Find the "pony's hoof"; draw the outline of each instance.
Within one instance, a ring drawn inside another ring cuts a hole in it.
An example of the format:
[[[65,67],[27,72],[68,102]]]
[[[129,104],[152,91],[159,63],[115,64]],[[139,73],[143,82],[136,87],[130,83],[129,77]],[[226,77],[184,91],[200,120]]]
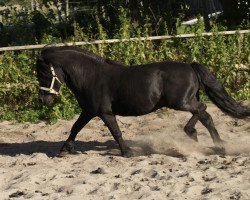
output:
[[[79,154],[75,151],[74,144],[74,142],[72,141],[66,141],[60,150],[59,155],[58,153],[58,157],[63,157],[70,154],[71,155]]]
[[[131,157],[135,156],[134,155],[131,149],[129,149],[125,151],[122,153],[122,156],[127,158]]]
[[[61,158],[66,156],[70,154],[66,151],[61,151],[55,156]]]
[[[224,156],[225,154],[226,156],[226,149],[223,147],[215,147],[213,148],[216,154]]]
[[[75,151],[61,151],[57,154],[56,158],[57,157],[61,158],[69,155],[76,155],[80,154],[80,153],[74,150]]]
[[[217,153],[221,155],[225,155],[226,154],[226,150],[224,144],[224,142],[222,141],[220,142],[215,144],[215,148],[214,148],[216,152]]]
[[[185,127],[184,130],[190,139],[194,140],[194,141],[198,142],[197,132],[196,129],[188,127]]]
[[[190,138],[196,142],[198,142],[198,139],[197,134],[191,134],[193,135],[188,135]]]

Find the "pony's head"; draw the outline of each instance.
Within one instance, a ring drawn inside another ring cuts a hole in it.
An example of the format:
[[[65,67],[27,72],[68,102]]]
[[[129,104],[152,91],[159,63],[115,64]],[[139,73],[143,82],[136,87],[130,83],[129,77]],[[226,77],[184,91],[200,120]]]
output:
[[[60,88],[62,83],[60,79],[56,73],[55,69],[51,64],[49,65],[46,64],[43,60],[39,59],[37,59],[37,64],[36,62],[37,70],[37,77],[39,84],[39,101],[43,104],[48,106],[54,103],[55,97],[57,97],[59,93]]]

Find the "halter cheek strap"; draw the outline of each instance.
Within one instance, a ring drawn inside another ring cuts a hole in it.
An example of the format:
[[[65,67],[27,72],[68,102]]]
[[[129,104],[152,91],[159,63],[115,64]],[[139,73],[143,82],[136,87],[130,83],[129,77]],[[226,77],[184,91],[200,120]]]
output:
[[[44,87],[39,87],[39,89],[46,91],[47,91],[51,94],[55,94],[57,95],[60,93],[58,92],[54,89],[54,84],[56,79],[61,85],[62,83],[57,76],[53,67],[53,66],[50,67],[52,74],[52,79],[51,83],[50,88]]]

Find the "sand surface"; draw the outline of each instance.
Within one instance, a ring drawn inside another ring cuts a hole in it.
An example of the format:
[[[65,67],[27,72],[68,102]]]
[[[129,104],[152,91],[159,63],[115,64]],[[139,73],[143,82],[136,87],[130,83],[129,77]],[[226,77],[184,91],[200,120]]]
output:
[[[161,110],[141,117],[116,117],[123,133],[124,139],[135,152],[136,156],[131,158],[121,158],[118,147],[108,130],[98,118],[94,118],[77,136],[76,149],[80,154],[72,155],[61,158],[55,156],[67,137],[70,129],[77,117],[71,120],[61,120],[53,125],[47,125],[43,122],[35,124],[26,123],[18,124],[11,122],[0,122],[0,199],[52,199],[80,200],[85,199],[153,199],[157,200],[164,199],[173,199],[177,200],[190,199],[226,199],[250,199],[250,119],[242,120],[234,119],[224,114],[214,106],[209,103],[208,111],[213,117],[216,127],[222,139],[226,141],[226,155],[218,155],[215,150],[210,136],[206,129],[198,122],[196,126],[199,142],[197,143],[188,138],[183,131],[184,126],[191,116],[189,113],[179,112],[172,110]]]

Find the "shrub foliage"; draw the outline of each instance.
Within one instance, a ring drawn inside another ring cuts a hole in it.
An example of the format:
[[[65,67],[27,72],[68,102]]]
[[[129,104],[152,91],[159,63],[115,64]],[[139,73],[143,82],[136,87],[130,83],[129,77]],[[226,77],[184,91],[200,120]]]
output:
[[[132,41],[109,44],[93,45],[87,45],[83,47],[97,54],[131,65],[135,65],[166,60],[174,60],[184,62],[191,62],[196,61],[201,63],[208,67],[212,73],[216,76],[227,90],[231,96],[239,100],[250,100],[250,78],[249,74],[250,50],[250,34],[246,34],[242,35],[238,34],[225,36],[218,33],[219,27],[213,26],[213,36],[200,36],[204,29],[204,25],[201,21],[193,29],[185,30],[181,27],[177,30],[182,33],[191,32],[195,32],[196,38],[180,38],[158,41]],[[61,88],[60,97],[57,102],[53,107],[49,108],[43,106],[38,103],[38,82],[36,81],[35,64],[36,58],[40,55],[40,50],[24,50],[26,51],[5,52],[0,55],[0,120],[36,121],[41,120],[45,120],[52,122],[60,118],[68,118],[80,112],[80,110],[73,96],[66,87]],[[132,37],[145,37],[149,36],[151,32],[150,27],[152,27],[149,20],[148,22],[146,18],[143,28],[127,19],[125,10],[120,10],[119,26],[116,27],[116,35],[113,37],[122,39]],[[79,41],[90,41],[94,39],[107,39],[107,34],[99,21],[98,17],[96,17],[96,26],[98,30],[98,34],[93,35],[89,32],[81,28],[77,23],[73,23],[74,35],[68,40]],[[59,39],[48,34],[44,34],[41,39],[42,42],[51,43],[59,41]]]

